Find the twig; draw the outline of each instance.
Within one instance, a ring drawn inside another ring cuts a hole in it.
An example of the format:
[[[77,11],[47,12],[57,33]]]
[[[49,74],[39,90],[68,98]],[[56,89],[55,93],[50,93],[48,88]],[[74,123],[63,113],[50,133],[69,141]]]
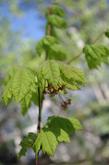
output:
[[[46,34],[44,35],[51,35],[52,33],[52,26],[51,25],[47,20],[47,24],[46,27],[47,25],[46,30]],[[47,17],[52,14],[52,8],[50,7],[48,7],[48,10]]]
[[[52,25],[47,21],[46,27],[46,31],[45,35],[52,35]],[[52,8],[50,6],[48,9],[47,17],[52,14]],[[48,51],[46,49],[46,60],[48,56]]]
[[[38,101],[39,107],[38,120],[37,133],[40,133],[41,129],[41,114],[42,106],[43,98],[41,98],[40,87],[39,85],[38,90]],[[52,35],[52,25],[48,22],[47,21],[46,30],[46,34],[44,35]],[[36,165],[40,165],[39,157],[39,153],[38,153],[36,161]],[[52,10],[50,6],[48,9],[47,17],[48,16],[51,14],[52,14]],[[47,50],[46,53],[46,59],[47,61],[48,54]]]
[[[42,102],[40,92],[40,87],[38,87],[38,100],[39,108],[38,119],[37,132],[38,134],[41,130],[41,114],[42,106]],[[36,165],[40,165],[39,157],[39,153],[38,153],[36,161]]]
[[[68,61],[67,64],[69,64],[73,61],[79,58],[81,55],[83,51],[82,49],[79,54]],[[103,31],[103,32],[99,34],[95,40],[93,40],[92,44],[94,44],[100,39],[103,34],[104,36],[105,31]]]
[[[39,108],[38,121],[37,132],[39,133],[41,129],[41,112],[42,104],[41,106],[42,103],[40,95],[40,87],[38,87],[38,98]]]

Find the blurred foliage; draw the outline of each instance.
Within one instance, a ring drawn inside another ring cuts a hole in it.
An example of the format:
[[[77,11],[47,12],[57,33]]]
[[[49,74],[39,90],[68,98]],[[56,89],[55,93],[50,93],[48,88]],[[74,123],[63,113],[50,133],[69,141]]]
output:
[[[80,134],[76,135],[76,138],[73,137],[72,145],[68,146],[70,149],[71,157],[76,158],[78,162],[82,160],[84,165],[87,158],[89,163],[90,164],[99,164],[103,165],[108,165],[109,163],[108,155],[109,151],[108,147],[109,145],[109,128],[108,115],[109,107],[108,102],[109,98],[108,73],[108,65],[103,67],[98,71],[89,71],[86,65],[83,61],[83,57],[79,57],[81,58],[81,64],[84,68],[87,75],[88,82],[87,87],[88,88],[86,93],[83,92],[83,95],[75,99],[75,94],[71,97],[72,104],[68,111],[66,112],[62,110],[57,112],[67,115],[71,115],[72,113],[70,109],[74,109],[73,114],[77,115],[78,119],[79,117],[84,126],[84,131]],[[23,3],[30,7],[27,11],[31,8],[37,7],[39,11],[43,14],[45,9],[45,4],[48,4],[52,2],[56,2],[61,4],[64,8],[67,13],[66,21],[67,19],[68,28],[65,33],[55,29],[57,35],[63,43],[63,44],[70,54],[69,60],[76,56],[81,50],[84,46],[84,42],[90,44],[96,39],[98,35],[105,31],[108,26],[109,18],[109,6],[106,0],[80,0],[76,1],[68,0],[70,1],[63,0],[47,1],[47,2],[39,0],[29,1],[31,0],[23,0],[22,4]],[[33,42],[27,43],[23,46],[22,41],[21,34],[13,32],[10,27],[11,24],[9,20],[1,16],[0,21],[0,68],[0,81],[1,83],[4,76],[4,74],[8,69],[8,65],[10,66],[15,63],[19,62],[26,66],[28,62],[31,68],[36,67],[35,63],[39,61],[42,62],[43,58],[41,59],[37,58],[35,50],[33,50],[32,46]],[[1,4],[5,2],[9,5],[10,12],[14,15],[20,16],[26,12],[22,10],[19,6],[18,0],[12,0],[8,1],[0,0]],[[103,36],[96,42],[100,43],[104,43],[109,44],[108,40]],[[75,155],[74,148],[78,148],[79,151]],[[10,116],[4,115],[3,120],[8,118]],[[73,100],[79,105],[77,107]],[[13,106],[12,113],[16,107]],[[34,7],[29,4],[34,3]],[[96,144],[97,139],[100,143]],[[84,95],[85,99],[81,101]],[[9,110],[4,113],[10,113]],[[58,160],[60,158],[58,157],[54,161]],[[91,95],[89,91],[89,87],[91,91]],[[17,111],[19,118],[21,117]],[[53,114],[55,113],[52,107]],[[4,114],[1,110],[1,115]],[[58,105],[57,105],[60,109],[62,108]],[[20,48],[19,51],[18,44]],[[64,96],[64,100],[66,99]],[[1,108],[3,108],[1,104]],[[90,147],[92,144],[92,148]],[[75,156],[80,155],[77,157]],[[86,162],[87,165],[89,164]],[[73,62],[79,62],[78,61]],[[89,139],[92,138],[92,140]]]

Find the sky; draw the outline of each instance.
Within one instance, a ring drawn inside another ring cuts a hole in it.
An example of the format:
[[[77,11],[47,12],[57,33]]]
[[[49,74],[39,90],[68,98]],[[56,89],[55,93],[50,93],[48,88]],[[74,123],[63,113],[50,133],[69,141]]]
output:
[[[37,5],[36,0],[28,0],[28,3],[25,3],[24,0],[18,0],[19,4],[19,7],[22,12],[23,10],[23,12],[22,16],[17,16],[14,14],[10,13],[9,8],[9,3],[6,3],[10,1],[8,0],[3,0],[3,3],[0,3],[0,19],[1,19],[3,15],[4,19],[6,19],[8,18],[11,23],[11,26],[12,30],[17,32],[21,31],[22,33],[21,37],[23,38],[21,39],[32,39],[36,41],[40,40],[44,35],[44,31],[45,21],[44,17],[40,17],[39,19],[39,11],[37,10],[38,6]],[[13,8],[16,1],[17,0],[13,0]],[[47,3],[48,0],[46,0]]]
[[[11,29],[16,32],[19,32],[21,29],[22,35],[22,39],[32,39],[37,41],[38,40],[44,35],[44,31],[45,21],[44,17],[40,17],[39,19],[40,14],[39,13],[36,9],[34,5],[34,3],[29,4],[29,6],[22,3],[20,5],[20,9],[24,12],[20,15],[19,16],[15,14],[12,14],[9,9],[9,5],[7,3],[4,3],[0,4],[0,19],[8,19],[11,24]]]
[[[38,13],[33,11],[30,11],[28,12],[23,16],[19,18],[15,18],[15,16],[13,16],[11,17],[12,27],[13,31],[19,31],[20,29],[24,30],[21,32],[23,32],[23,36],[21,37],[29,39],[30,38],[37,40],[39,40],[44,34],[44,27],[45,23],[44,20],[39,19],[38,17]]]

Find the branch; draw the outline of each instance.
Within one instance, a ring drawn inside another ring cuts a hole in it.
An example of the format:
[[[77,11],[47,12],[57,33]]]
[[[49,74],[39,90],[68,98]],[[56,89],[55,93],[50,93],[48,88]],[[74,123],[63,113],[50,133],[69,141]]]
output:
[[[81,50],[79,54],[68,61],[67,64],[69,64],[73,61],[78,59],[81,55],[83,52],[83,50]],[[103,34],[104,36],[105,31],[104,31],[98,35],[96,39],[92,41],[92,44],[94,44],[100,39]]]
[[[39,133],[41,129],[41,115],[42,103],[40,95],[40,87],[38,87],[38,98],[39,108],[38,121],[37,132]]]
[[[47,21],[46,30],[46,35],[51,35],[52,33],[52,25],[48,22]],[[52,14],[52,8],[50,7],[48,7],[47,17]]]
[[[38,119],[37,132],[38,133],[40,133],[41,129],[41,118],[42,104],[42,100],[40,91],[40,87],[38,87],[38,100],[39,108]],[[36,160],[36,165],[40,165],[39,156],[39,152]]]
[[[38,98],[39,108],[38,119],[37,132],[40,133],[41,129],[41,114],[42,106],[43,98],[41,98],[40,87],[39,85],[38,90]],[[44,35],[52,35],[52,25],[48,22],[47,21],[46,30],[46,34]],[[52,10],[50,6],[48,9],[47,15],[48,17],[51,13],[52,15]],[[39,156],[39,152],[38,154],[36,162],[36,165],[40,165]],[[48,53],[46,50],[46,58],[47,60]]]
[[[46,29],[46,34],[44,35],[52,35],[52,26],[47,20]],[[50,7],[48,7],[47,17],[52,14],[52,8]],[[48,51],[46,51],[46,60],[48,56]]]

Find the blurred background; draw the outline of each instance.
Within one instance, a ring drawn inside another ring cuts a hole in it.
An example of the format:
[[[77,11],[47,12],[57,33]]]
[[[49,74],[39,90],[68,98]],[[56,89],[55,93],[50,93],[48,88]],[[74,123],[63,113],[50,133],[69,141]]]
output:
[[[70,60],[80,52],[86,43],[92,43],[104,31],[109,27],[109,0],[31,0],[0,0],[0,165],[30,165],[35,164],[34,154],[30,149],[24,158],[23,156],[19,161],[17,158],[17,153],[19,152],[20,148],[19,144],[23,136],[30,132],[36,132],[37,116],[37,107],[33,104],[28,113],[24,118],[21,114],[19,104],[12,103],[7,106],[3,104],[2,97],[4,79],[11,67],[20,63],[24,65],[28,63],[29,65],[34,66],[37,58],[36,49],[35,51],[36,43],[45,35],[45,27],[46,21],[44,15],[46,7],[52,3],[57,2],[65,9],[66,14],[65,18],[69,27],[64,31],[57,30],[57,34],[62,42],[65,46],[69,54],[68,60]],[[77,65],[82,67],[86,75],[87,83],[85,87],[79,91],[68,91],[67,96],[56,96],[52,98],[47,97],[44,102],[42,115],[43,123],[46,122],[48,116],[53,114],[60,115],[71,116],[73,115],[79,119],[83,125],[83,130],[73,135],[72,134],[71,143],[65,144],[60,144],[54,156],[49,158],[45,155],[40,155],[42,165],[53,165],[57,164],[76,165],[109,165],[109,67],[108,63],[97,70],[91,71],[88,68],[83,56],[82,54],[79,60],[72,61],[72,65]],[[104,37],[106,36],[102,36],[96,43],[109,44],[109,40]],[[63,102],[71,98],[71,104],[66,107]]]

